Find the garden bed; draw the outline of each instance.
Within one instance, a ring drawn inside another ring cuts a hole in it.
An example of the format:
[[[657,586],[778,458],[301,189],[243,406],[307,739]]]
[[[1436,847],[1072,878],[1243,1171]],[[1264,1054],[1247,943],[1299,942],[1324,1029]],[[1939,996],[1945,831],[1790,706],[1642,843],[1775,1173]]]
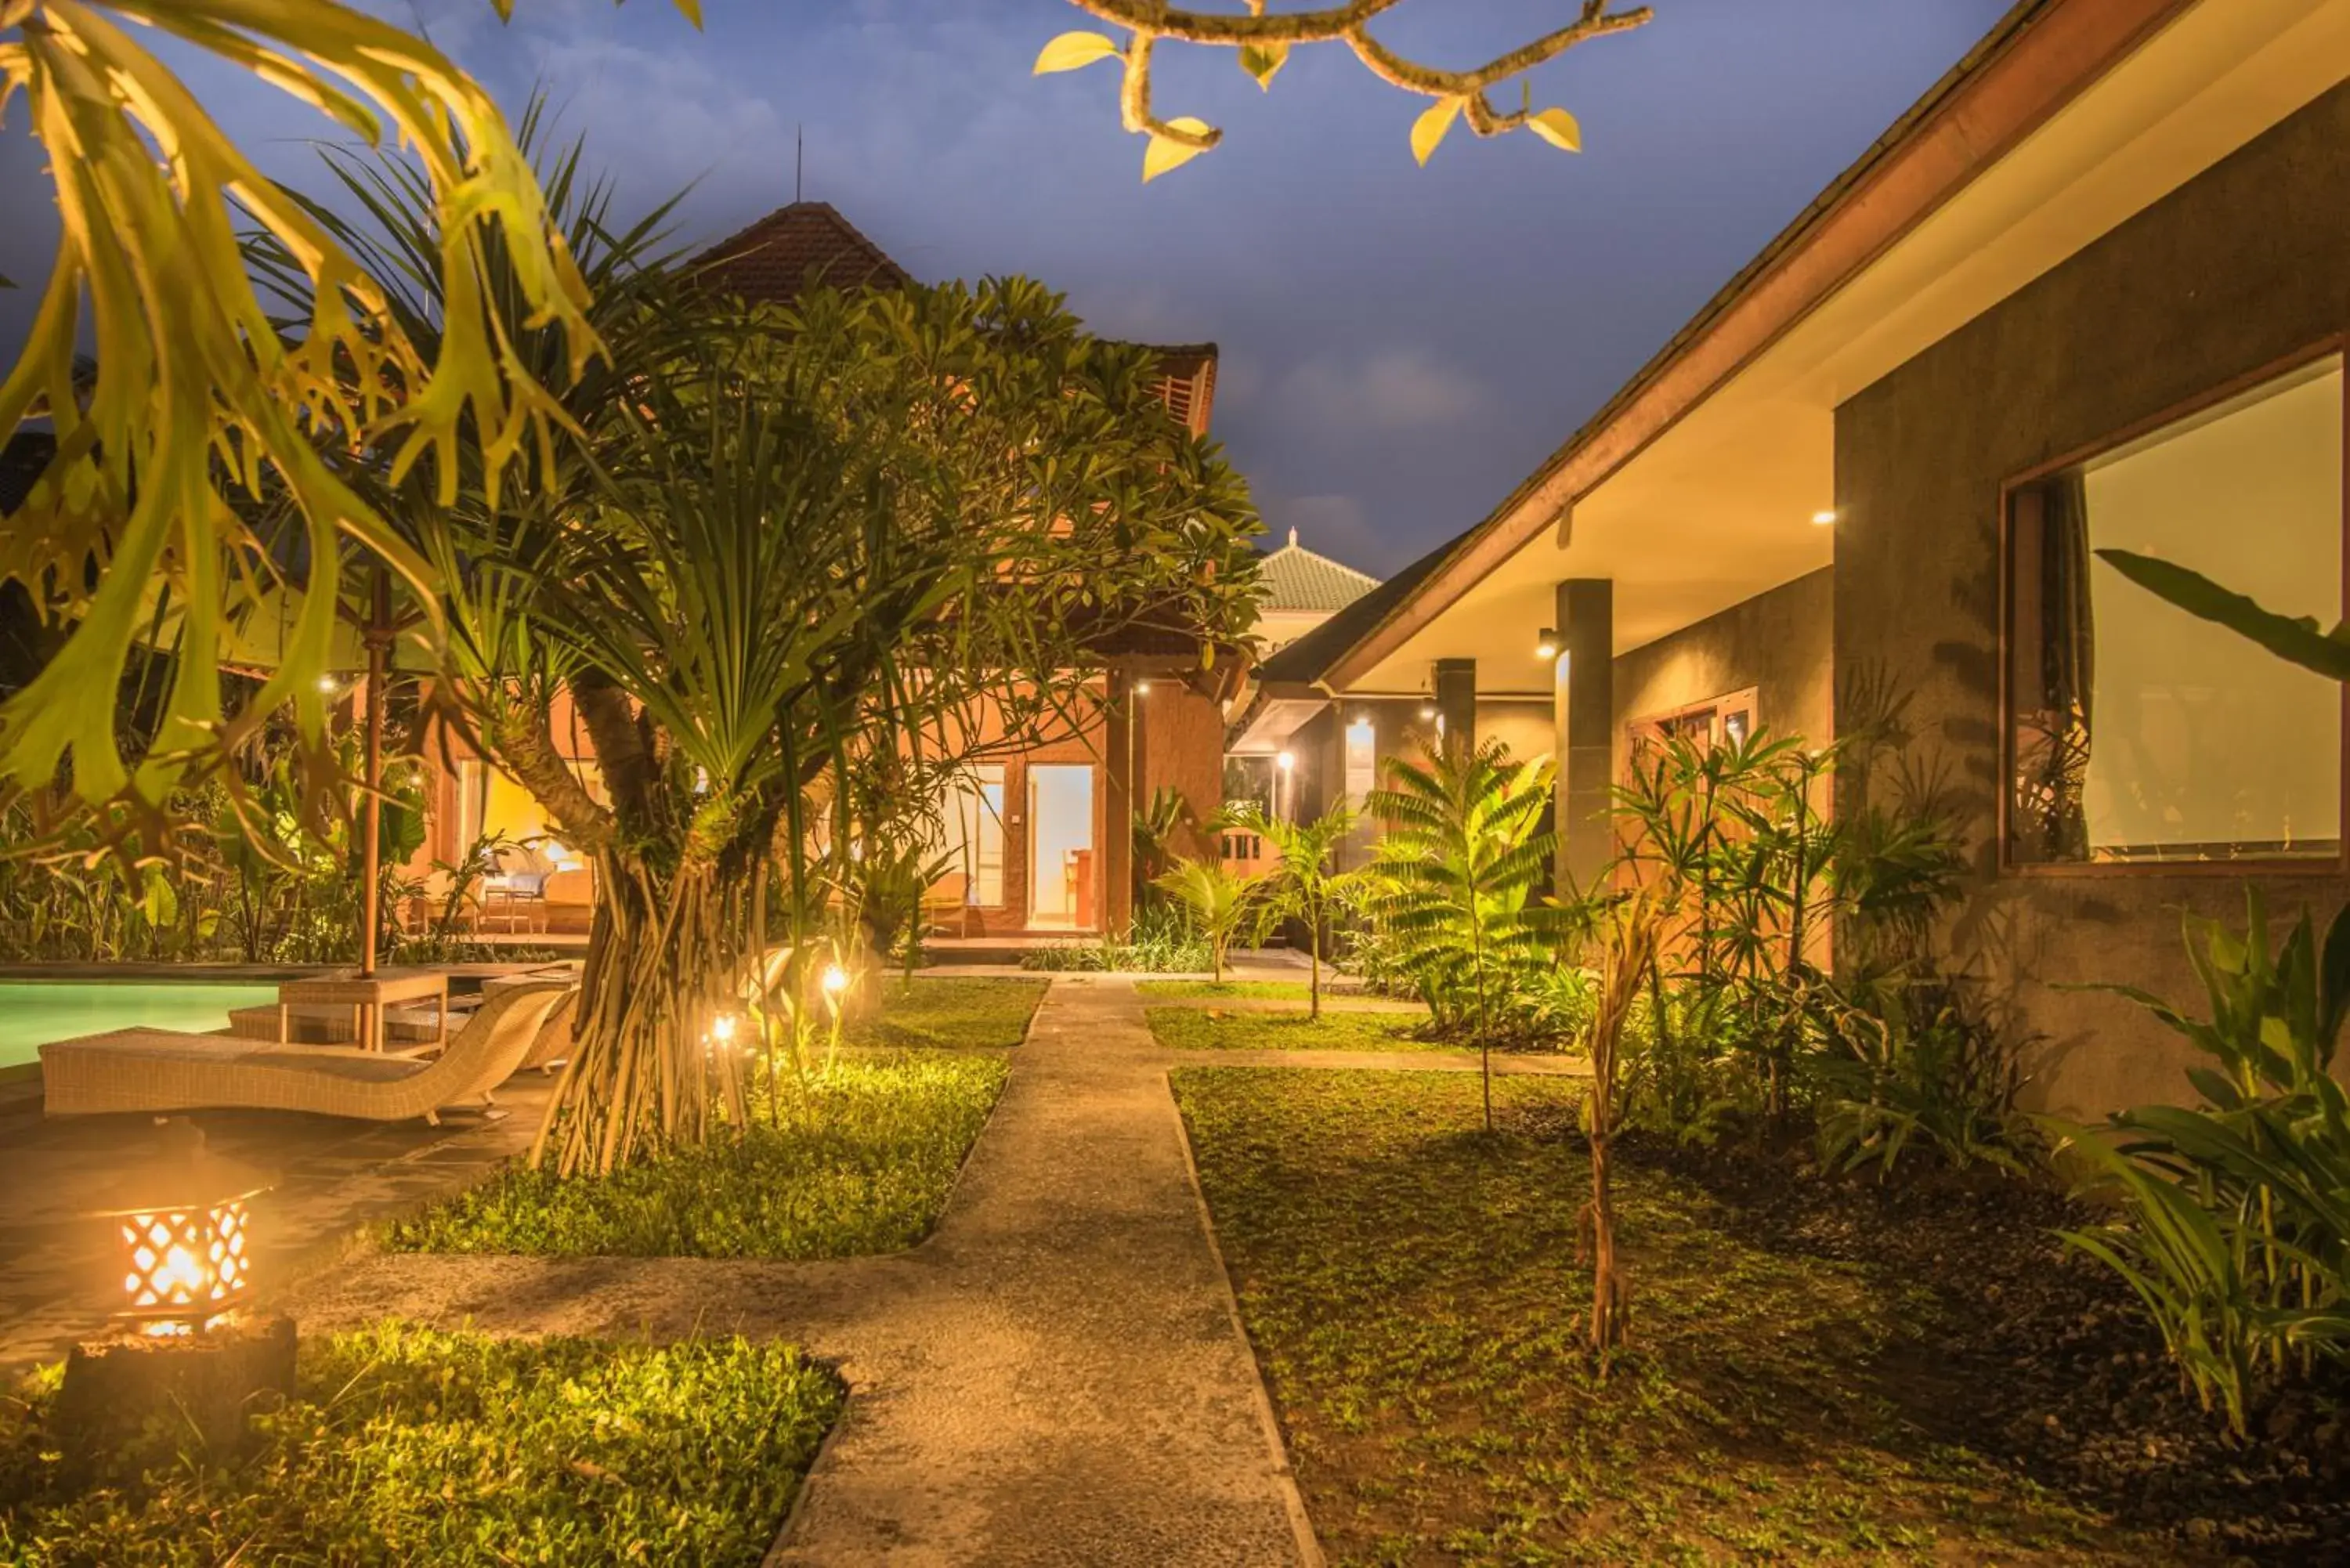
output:
[[[147,1564],[421,1563],[442,1565],[667,1562],[755,1568],[773,1542],[843,1397],[837,1379],[791,1347],[719,1339],[658,1347],[560,1338],[521,1342],[390,1324],[306,1343],[296,1399],[256,1421],[261,1435],[251,1455],[223,1466],[180,1455],[165,1433],[141,1475],[74,1497],[57,1490],[48,1422],[58,1384],[54,1368],[0,1397],[0,1561],[40,1568],[141,1568]]]
[[[946,980],[889,978],[879,983],[879,1005],[843,1031],[849,1047],[826,1064],[821,1052],[810,1055],[806,1081],[779,1069],[772,1100],[764,1078],[754,1080],[752,1124],[738,1137],[676,1151],[604,1178],[563,1179],[517,1167],[381,1231],[387,1250],[557,1256],[617,1255],[805,1260],[874,1254],[910,1248],[935,1228],[954,1179],[1010,1075],[1002,1048],[1019,1044],[1049,982],[976,978]]]
[[[879,983],[878,1006],[852,1019],[844,1031],[848,1042],[861,1045],[965,1049],[1011,1047],[1023,1043],[1034,1014],[1049,987],[1050,981],[990,978],[906,978],[891,975]]]
[[[1861,1181],[1796,1180],[1785,1168],[1633,1147],[1620,1167],[1618,1232],[1635,1296],[1631,1347],[1601,1379],[1584,1347],[1590,1275],[1576,1263],[1576,1217],[1588,1180],[1569,1084],[1526,1078],[1495,1082],[1500,1134],[1479,1134],[1476,1081],[1434,1075],[1196,1069],[1173,1075],[1217,1230],[1318,1532],[1337,1563],[1718,1561],[1767,1558],[1978,1563],[2327,1562],[2343,1560],[2343,1509],[2314,1409],[2293,1439],[2234,1452],[2177,1388],[2155,1339],[2111,1277],[2064,1254],[2048,1231],[2066,1217],[2056,1199],[2002,1183],[1949,1181],[1889,1191]]]
[[[602,1178],[563,1178],[517,1166],[381,1232],[387,1250],[561,1256],[608,1255],[789,1259],[837,1258],[903,1250],[934,1229],[960,1168],[1009,1076],[1009,1064],[1000,1053],[849,1053],[800,1085],[785,1076],[774,1111],[759,1094],[752,1127],[705,1147],[679,1149]]]

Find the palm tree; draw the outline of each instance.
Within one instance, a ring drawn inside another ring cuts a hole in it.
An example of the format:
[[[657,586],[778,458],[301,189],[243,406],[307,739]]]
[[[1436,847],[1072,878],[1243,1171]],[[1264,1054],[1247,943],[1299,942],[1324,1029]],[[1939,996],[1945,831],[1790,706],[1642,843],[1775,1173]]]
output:
[[[1229,815],[1232,824],[1270,839],[1279,854],[1278,863],[1259,877],[1263,892],[1258,903],[1260,935],[1281,920],[1295,919],[1305,927],[1310,962],[1309,1016],[1318,1020],[1322,992],[1323,949],[1331,917],[1358,879],[1358,873],[1339,873],[1332,864],[1336,848],[1356,828],[1360,815],[1342,798],[1312,823],[1302,825],[1275,818],[1253,802],[1244,803]]]
[[[1219,861],[1186,858],[1157,880],[1157,885],[1182,905],[1211,947],[1212,981],[1222,982],[1229,947],[1249,916],[1257,895],[1259,879],[1232,871]]]
[[[1372,869],[1389,885],[1382,913],[1389,928],[1409,945],[1406,960],[1438,1020],[1466,1025],[1478,1042],[1483,1073],[1485,1127],[1492,1128],[1490,1049],[1519,978],[1545,954],[1550,913],[1534,903],[1534,893],[1549,869],[1555,839],[1543,825],[1549,815],[1552,767],[1547,762],[1513,762],[1499,741],[1473,749],[1425,748],[1423,763],[1393,757],[1387,763],[1388,787],[1371,793],[1367,808],[1383,828]]]

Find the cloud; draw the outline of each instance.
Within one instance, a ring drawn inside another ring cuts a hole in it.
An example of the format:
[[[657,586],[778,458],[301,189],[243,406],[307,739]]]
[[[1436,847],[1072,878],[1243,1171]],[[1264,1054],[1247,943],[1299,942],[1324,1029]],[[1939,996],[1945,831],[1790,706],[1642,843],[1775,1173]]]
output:
[[[1301,545],[1360,569],[1376,573],[1392,550],[1372,525],[1364,504],[1357,497],[1340,493],[1286,497],[1259,497],[1266,526],[1265,547],[1272,548],[1286,544],[1290,529],[1296,529]]]
[[[1407,348],[1379,350],[1358,359],[1320,355],[1304,361],[1280,379],[1274,395],[1274,405],[1287,417],[1320,434],[1343,440],[1377,432],[1388,434],[1448,431],[1473,424],[1494,410],[1498,400],[1482,382],[1419,349]]]

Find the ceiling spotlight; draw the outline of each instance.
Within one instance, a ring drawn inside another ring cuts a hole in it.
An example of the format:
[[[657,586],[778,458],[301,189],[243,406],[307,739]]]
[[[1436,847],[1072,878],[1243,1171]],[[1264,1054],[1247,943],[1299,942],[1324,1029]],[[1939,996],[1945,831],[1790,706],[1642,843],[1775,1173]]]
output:
[[[1838,519],[1838,513],[1832,508],[1814,512],[1810,518],[1813,524],[1821,526],[1833,525]]]
[[[1537,658],[1545,660],[1555,660],[1560,651],[1559,635],[1555,628],[1545,628],[1540,633],[1535,650]]]

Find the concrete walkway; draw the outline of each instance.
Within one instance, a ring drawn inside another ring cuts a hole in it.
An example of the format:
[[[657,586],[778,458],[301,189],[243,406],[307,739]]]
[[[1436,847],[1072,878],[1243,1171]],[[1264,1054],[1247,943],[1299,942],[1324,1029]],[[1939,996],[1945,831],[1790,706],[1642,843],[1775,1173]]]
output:
[[[1319,1562],[1190,1173],[1160,1051],[1146,1029],[1130,977],[1065,977],[1052,987],[936,1235],[913,1251],[882,1259],[816,1264],[369,1256],[317,1279],[287,1303],[309,1331],[391,1314],[515,1332],[641,1334],[658,1339],[732,1332],[793,1339],[837,1366],[852,1389],[848,1413],[812,1474],[800,1511],[771,1563],[782,1564],[1292,1564]]]

